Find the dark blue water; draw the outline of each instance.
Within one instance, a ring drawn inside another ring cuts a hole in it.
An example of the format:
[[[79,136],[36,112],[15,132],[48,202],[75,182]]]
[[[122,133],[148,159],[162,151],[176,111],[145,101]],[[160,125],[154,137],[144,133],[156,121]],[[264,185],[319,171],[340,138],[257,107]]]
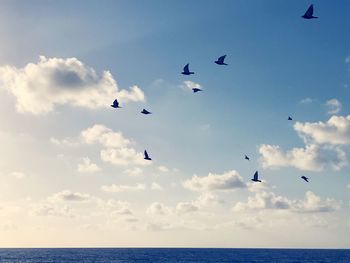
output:
[[[0,262],[26,262],[30,263],[45,262],[138,262],[227,262],[262,262],[295,263],[299,262],[318,263],[332,263],[339,262],[350,263],[350,250],[305,249],[211,249],[159,248],[113,248],[79,249],[81,248],[71,249],[0,249]]]

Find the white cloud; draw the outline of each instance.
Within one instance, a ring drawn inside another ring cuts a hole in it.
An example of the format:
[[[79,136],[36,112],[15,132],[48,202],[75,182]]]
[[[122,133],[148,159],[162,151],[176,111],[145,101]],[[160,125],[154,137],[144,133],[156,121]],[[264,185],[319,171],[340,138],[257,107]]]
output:
[[[152,182],[151,184],[151,188],[152,190],[156,190],[160,191],[163,190],[163,187],[159,184],[155,182]]]
[[[82,202],[91,200],[91,196],[90,195],[78,192],[73,192],[69,190],[64,190],[62,191],[57,193],[48,198],[49,201],[54,202],[59,201],[78,202]]]
[[[102,149],[100,153],[101,159],[102,161],[110,163],[116,165],[125,166],[133,164],[136,165],[150,165],[151,163],[150,161],[144,160],[143,154],[139,152],[136,152],[136,150],[132,148],[120,148],[114,149],[108,148],[110,149]]]
[[[290,201],[286,198],[281,196],[277,196],[272,192],[257,192],[254,197],[248,197],[248,199],[247,203],[238,202],[234,207],[233,210],[236,211],[241,211],[255,209],[287,209],[290,207],[291,201]]]
[[[70,218],[74,217],[74,216],[71,211],[69,206],[59,207],[56,206],[52,204],[37,204],[39,205],[34,205],[30,214],[34,216],[47,216],[66,217],[70,217]]]
[[[100,171],[100,169],[96,164],[91,162],[91,161],[88,157],[84,157],[86,158],[83,158],[81,163],[78,164],[77,169],[79,173],[94,173]]]
[[[47,58],[41,55],[38,63],[30,63],[22,68],[17,68],[13,66],[4,66],[0,67],[0,79],[1,87],[16,97],[16,107],[19,112],[29,112],[33,114],[45,114],[54,110],[54,106],[66,104],[92,109],[103,108],[108,107],[116,96],[123,103],[130,101],[145,101],[144,93],[136,85],[129,90],[119,90],[115,80],[109,71],[105,71],[100,75],[96,73],[94,69],[88,67],[76,58]]]
[[[205,192],[201,194],[200,194],[196,200],[193,202],[197,205],[195,206],[201,207],[208,206],[212,206],[216,205],[220,203],[224,203],[224,200],[221,199],[216,195],[211,192]]]
[[[53,137],[51,137],[50,140],[51,143],[58,146],[68,146],[72,147],[80,145],[79,144],[78,142],[71,138],[58,139]]]
[[[326,212],[331,212],[336,210],[340,208],[340,204],[339,202],[335,200],[330,198],[325,198],[327,199],[323,200],[312,192],[311,191],[307,191],[305,195],[305,196],[304,200],[294,201],[293,204],[293,210],[297,212],[304,213]]]
[[[261,158],[262,164],[264,168],[285,167],[294,167],[301,170],[310,171],[322,171],[328,166],[336,170],[338,170],[347,164],[345,152],[338,148],[314,145],[308,145],[304,148],[294,148],[286,152],[283,151],[279,146],[275,145],[268,145],[262,144],[259,149],[259,153],[261,154]]]
[[[342,107],[342,106],[341,102],[336,99],[331,99],[327,101],[325,105],[327,106],[328,110],[328,112],[326,113],[333,115],[331,114],[335,114],[339,113]]]
[[[306,141],[310,139],[316,143],[321,144],[346,145],[350,144],[350,115],[346,116],[347,117],[341,116],[333,116],[326,122],[317,122],[313,123],[305,122],[307,123],[296,122],[293,128],[297,131],[298,135]]]
[[[165,205],[161,203],[157,202],[154,202],[147,208],[146,213],[151,216],[165,215],[169,215],[171,213],[171,209]]]
[[[180,86],[185,89],[189,89],[192,90],[193,88],[197,88],[202,89],[202,86],[199,84],[192,81],[184,81],[182,85]]]
[[[300,101],[301,104],[311,104],[314,100],[308,97],[305,98]]]
[[[169,172],[169,169],[165,166],[158,166],[158,170],[162,172]]]
[[[272,209],[283,210],[287,210],[292,212],[303,213],[310,213],[331,212],[336,210],[340,208],[340,203],[333,199],[327,198],[323,200],[312,192],[309,191],[305,193],[305,198],[302,200],[290,200],[285,197],[279,196],[271,192],[260,192],[256,193],[254,197],[248,197],[247,203],[239,202],[233,207],[233,211],[240,212],[238,211],[257,210]]]
[[[142,191],[146,189],[146,186],[143,184],[136,184],[135,186],[129,185],[117,185],[114,184],[110,185],[103,185],[101,188],[102,191],[109,192],[129,192]]]
[[[176,206],[176,212],[180,214],[183,214],[195,212],[199,210],[199,207],[192,202],[179,202]]]
[[[94,125],[86,129],[81,132],[81,137],[84,143],[91,144],[98,143],[105,147],[110,148],[116,148],[125,147],[131,144],[131,141],[125,138],[121,132],[115,132],[111,129],[103,125],[97,124]]]
[[[239,188],[243,188],[247,187],[242,178],[236,171],[232,170],[224,173],[225,174],[215,174],[209,173],[209,176],[200,177],[195,175],[190,179],[183,182],[183,186],[188,189],[194,191],[202,191],[202,192],[218,190],[233,190]]]
[[[143,170],[141,168],[137,167],[134,168],[128,169],[127,168],[124,172],[125,175],[126,173],[126,175],[134,177],[135,176],[140,176],[142,174]]]
[[[22,172],[15,171],[13,172],[12,172],[8,175],[11,177],[18,179],[22,179],[26,177],[26,174]]]

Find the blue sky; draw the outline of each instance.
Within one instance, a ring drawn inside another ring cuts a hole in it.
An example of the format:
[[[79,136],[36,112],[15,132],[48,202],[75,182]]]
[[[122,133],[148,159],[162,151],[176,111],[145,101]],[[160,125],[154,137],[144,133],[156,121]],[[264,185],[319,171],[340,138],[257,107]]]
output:
[[[315,13],[320,19],[306,20],[300,18],[311,3],[304,1],[133,1],[0,1],[0,32],[2,36],[0,58],[0,77],[2,98],[0,140],[2,144],[0,170],[3,183],[0,199],[5,223],[0,228],[2,235],[1,246],[139,246],[292,247],[349,247],[349,165],[350,124],[348,119],[349,81],[349,36],[348,1],[314,1]],[[257,169],[264,181],[258,190],[248,182]],[[138,158],[145,148],[154,160],[146,166]],[[200,85],[204,92],[193,94],[184,81]],[[188,62],[195,75],[181,76],[182,67]],[[71,74],[78,74],[80,83],[76,86],[65,82]],[[228,66],[218,66],[212,62],[225,53]],[[109,105],[117,96],[123,108],[115,112]],[[144,107],[154,113],[146,117],[139,113]],[[299,178],[304,174],[312,181],[308,185]],[[72,231],[76,237],[69,241],[64,235]],[[244,153],[252,157],[250,162],[244,161]],[[285,230],[286,226],[293,226],[295,231]],[[132,152],[127,158],[122,149]],[[293,117],[292,123],[286,120],[289,115]]]

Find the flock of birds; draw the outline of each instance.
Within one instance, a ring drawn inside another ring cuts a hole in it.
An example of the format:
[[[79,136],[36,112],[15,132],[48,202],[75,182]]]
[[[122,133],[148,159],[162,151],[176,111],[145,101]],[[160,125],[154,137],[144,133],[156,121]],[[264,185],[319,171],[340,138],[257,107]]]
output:
[[[303,16],[301,16],[302,18],[307,19],[314,19],[319,18],[314,16],[313,15],[313,5],[311,4]],[[218,65],[229,65],[225,63],[225,61],[226,55],[224,55],[220,57],[215,61],[214,62]],[[183,71],[181,74],[186,75],[191,75],[195,72],[191,72],[189,68],[189,63],[184,66]],[[259,180],[259,176],[258,171],[256,171],[253,176],[252,181],[255,182],[261,182],[263,181]],[[120,108],[121,108],[117,99],[115,99],[112,105],[109,105],[115,109]],[[153,160],[149,157],[147,150],[144,150],[144,159],[149,161]],[[153,114],[151,112],[145,109],[144,108],[141,112],[141,113],[146,115],[151,114]],[[202,89],[195,87],[193,88],[192,89],[193,93],[198,93],[196,92],[202,91]],[[307,182],[310,179],[305,176],[301,176],[302,177],[300,178]],[[246,154],[244,159],[249,161],[250,159]],[[292,117],[288,116],[288,121],[293,121]]]

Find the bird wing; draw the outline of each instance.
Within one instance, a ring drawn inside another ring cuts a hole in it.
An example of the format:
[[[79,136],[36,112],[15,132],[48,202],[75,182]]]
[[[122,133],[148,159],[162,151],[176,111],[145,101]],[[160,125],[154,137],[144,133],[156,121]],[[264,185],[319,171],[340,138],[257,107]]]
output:
[[[118,106],[119,104],[118,100],[116,98],[113,103],[113,105]]]
[[[256,171],[254,175],[254,180],[258,180],[258,171]]]
[[[184,72],[189,72],[189,64],[186,64],[184,68],[183,67]]]
[[[311,17],[313,14],[313,6],[312,3],[305,13],[305,16],[307,16]]]
[[[145,158],[149,158],[147,151],[145,150],[144,152]]]
[[[222,63],[223,63],[226,56],[226,55],[219,57],[218,61]]]

